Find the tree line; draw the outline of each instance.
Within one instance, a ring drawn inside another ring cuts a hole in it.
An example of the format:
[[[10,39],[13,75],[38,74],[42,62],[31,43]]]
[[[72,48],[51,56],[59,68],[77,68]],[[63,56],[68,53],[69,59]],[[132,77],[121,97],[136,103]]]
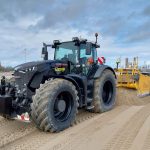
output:
[[[0,72],[6,72],[13,71],[13,67],[8,67],[10,66],[6,67],[5,67],[0,64]]]

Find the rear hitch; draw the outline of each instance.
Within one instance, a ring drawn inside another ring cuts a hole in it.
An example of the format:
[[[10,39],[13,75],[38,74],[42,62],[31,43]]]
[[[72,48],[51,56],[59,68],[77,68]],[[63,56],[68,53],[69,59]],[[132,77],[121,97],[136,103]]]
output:
[[[20,106],[15,103],[16,97],[16,90],[15,86],[11,85],[10,83],[6,83],[6,79],[4,75],[0,81],[1,85],[0,86],[0,114],[1,116],[5,116],[7,118],[13,119],[25,122],[30,122],[30,120],[28,112],[27,113],[25,109]]]
[[[13,98],[11,96],[5,95],[0,95],[0,114],[1,116],[5,116],[12,119],[24,122],[30,122],[29,112],[28,114],[28,112],[16,113],[20,110],[19,106],[18,108],[15,108],[13,102]]]
[[[12,98],[10,96],[6,95],[0,95],[0,114],[4,115],[2,114],[9,116],[11,116],[13,110],[12,105]]]

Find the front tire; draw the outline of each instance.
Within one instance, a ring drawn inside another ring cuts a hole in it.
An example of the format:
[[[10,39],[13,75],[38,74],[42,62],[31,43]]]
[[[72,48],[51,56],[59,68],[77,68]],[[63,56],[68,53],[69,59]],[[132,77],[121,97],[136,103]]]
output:
[[[31,117],[33,118],[33,122],[37,125],[38,128],[44,131],[57,132],[61,131],[71,126],[74,122],[76,116],[78,104],[78,98],[76,89],[74,85],[70,82],[66,80],[62,79],[53,79],[55,80],[50,80],[45,83],[46,84],[41,85],[39,89],[36,92],[35,96],[33,96],[33,102],[31,105]]]
[[[110,110],[114,107],[116,96],[116,80],[114,75],[112,71],[107,69],[106,69],[99,78],[95,80],[94,85],[94,101],[93,99],[94,112],[99,113],[105,112]]]

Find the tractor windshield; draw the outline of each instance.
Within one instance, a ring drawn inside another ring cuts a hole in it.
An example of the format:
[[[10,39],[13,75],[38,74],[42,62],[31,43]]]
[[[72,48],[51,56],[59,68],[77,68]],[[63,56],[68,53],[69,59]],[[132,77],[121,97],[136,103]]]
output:
[[[73,42],[63,42],[65,43],[61,43],[61,44],[56,46],[55,56],[55,60],[62,60],[66,61],[66,60],[71,62],[75,64],[78,63],[78,47],[74,45],[76,44]]]

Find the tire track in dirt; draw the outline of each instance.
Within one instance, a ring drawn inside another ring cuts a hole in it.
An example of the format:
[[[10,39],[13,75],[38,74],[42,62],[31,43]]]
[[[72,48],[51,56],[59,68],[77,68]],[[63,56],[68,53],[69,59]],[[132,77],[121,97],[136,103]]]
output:
[[[144,107],[139,111],[123,126],[121,128],[113,137],[110,142],[109,141],[103,150],[117,150],[122,149],[120,150],[125,150],[129,149],[133,142],[140,129],[149,115],[150,115],[150,104]],[[139,107],[138,105],[137,107]]]
[[[0,137],[0,148],[8,144],[9,143],[21,138],[22,137],[23,137],[31,133],[36,129],[34,125],[32,124],[27,124],[15,121],[12,121],[8,123],[8,121],[6,125],[5,123],[5,126],[0,127],[0,134],[1,132]]]
[[[0,128],[7,125],[7,124],[10,124],[10,123],[12,120],[4,119],[4,118],[0,117]],[[1,130],[1,129],[0,130]]]
[[[57,137],[59,135],[57,134],[53,134],[45,133],[36,129],[35,131],[29,134],[24,136],[20,139],[16,139],[15,141],[12,141],[6,145],[5,145],[2,147],[0,147],[1,150],[28,150],[32,149],[33,150],[37,150],[39,146],[40,145],[44,143],[45,142],[51,141],[52,139]]]
[[[134,102],[132,98],[126,102],[126,97],[125,100],[123,95],[123,99],[119,99],[119,105],[112,110],[108,112],[101,114],[97,114],[91,113],[81,110],[77,116],[76,122],[74,126],[62,132],[58,133],[45,133],[40,131],[32,124],[26,124],[16,121],[11,121],[4,119],[0,117],[0,149],[3,150],[35,150],[39,149],[40,150],[59,150],[82,149],[87,148],[85,149],[89,150],[94,148],[99,150],[102,149],[120,149],[118,148],[124,149],[128,149],[132,144],[142,125],[149,115],[150,105],[146,105],[149,101],[142,101]],[[146,149],[150,148],[150,133],[149,133],[143,147]],[[137,119],[138,123],[137,123],[131,118]],[[99,147],[95,147],[95,142]],[[127,104],[129,106],[121,105],[123,104]],[[128,118],[125,122],[124,118]],[[106,134],[110,134],[110,136],[106,136]],[[129,136],[125,136],[125,134],[129,134]],[[132,112],[128,113],[129,109]],[[116,136],[120,137],[120,141],[117,137]],[[134,104],[136,106],[130,106]],[[139,105],[145,105],[143,106],[137,106]],[[142,109],[144,112],[146,113],[142,113]],[[126,112],[126,115],[122,115]],[[98,141],[93,141],[95,139]],[[135,113],[134,115],[131,113]],[[121,116],[123,116],[121,120]],[[134,130],[133,132],[130,130]]]
[[[147,135],[147,136],[144,142],[144,144],[141,150],[150,150],[150,128]]]
[[[25,136],[31,135],[29,134],[33,132],[36,130],[36,132],[39,132],[39,133],[40,134],[36,135],[40,137],[41,136],[41,132],[37,129],[36,129],[35,125],[31,124],[29,124],[13,120],[8,120],[1,117],[0,118],[0,138],[3,140],[0,140],[0,148],[5,147],[5,145],[13,142]],[[91,118],[96,114],[94,114],[81,110],[79,113],[78,117],[77,117],[75,125],[76,124],[81,123],[83,121]]]
[[[61,136],[50,144],[48,143],[43,147],[41,147],[41,150],[48,150],[46,149],[52,150],[54,149],[61,150],[79,149],[81,142],[84,143],[86,143],[89,138],[92,134],[97,132],[97,130],[99,130],[105,126],[109,121],[116,117],[116,114],[124,113],[124,111],[127,111],[127,107],[119,107],[111,111],[104,113],[100,115],[100,114],[93,118],[82,124],[80,124],[73,129],[64,136],[62,138]]]
[[[4,145],[0,147],[0,149],[26,149],[24,150],[29,149],[35,149],[39,148],[39,146],[54,139],[58,136],[61,136],[61,134],[66,134],[64,133],[68,131],[66,130],[62,132],[53,134],[51,133],[46,133],[39,131],[41,130],[36,129],[34,130],[33,131],[28,133],[23,136],[22,135],[20,140],[20,138],[17,138],[11,141],[11,139],[8,143],[2,144]],[[79,124],[84,121],[89,119],[95,116],[96,114],[81,110],[80,112],[79,110],[79,113],[77,117],[76,122],[75,124]],[[18,134],[17,132],[16,134]]]
[[[144,107],[141,106],[137,107],[138,106],[133,106],[131,107],[130,107],[124,111],[118,114],[119,113],[116,113],[116,117],[113,118],[104,124],[104,126],[100,127],[98,121],[97,123],[93,122],[88,128],[83,131],[87,134],[83,134],[82,136],[82,139],[78,139],[81,141],[76,145],[74,145],[74,141],[71,146],[72,149],[84,150],[82,149],[90,150],[94,148],[94,150],[98,150],[103,149],[103,148],[113,137],[127,121],[133,116],[140,110]],[[96,129],[91,132],[88,131],[93,128],[95,128]],[[69,150],[66,146],[65,150]],[[100,117],[99,120],[100,122]]]
[[[8,120],[1,117],[0,118],[0,138],[3,140],[0,140],[0,147],[4,147],[7,144],[14,142],[14,141],[19,139],[25,136],[29,136],[28,135],[36,130],[36,132],[40,132],[38,133],[40,134],[36,135],[40,137],[41,136],[41,132],[37,131],[39,130],[35,128],[33,124],[28,124],[12,120]],[[76,120],[76,121],[75,125],[76,124],[80,123],[85,120],[88,119],[92,118],[95,114],[89,113],[82,110],[79,114],[79,115]],[[44,135],[45,137],[45,134]]]
[[[137,90],[130,89],[124,88],[117,88],[116,104],[117,105],[131,105],[129,106],[135,105],[139,106],[141,105],[145,105],[150,103],[150,96],[148,96],[141,98],[137,96]]]
[[[96,115],[98,114],[87,112],[89,111],[83,110],[82,109],[78,111],[80,112],[78,113],[76,118],[75,121],[74,125],[76,125],[83,122],[84,121],[85,121],[95,116]]]
[[[147,119],[144,123],[140,130],[139,131],[139,132],[133,142],[132,145],[129,150],[149,150],[150,148],[150,114]]]
[[[50,144],[54,141],[56,141],[59,143],[55,145],[54,144],[54,149],[62,145],[59,140],[59,136],[60,137],[64,139],[67,139],[67,141],[64,142],[67,143],[68,139],[66,138],[72,136],[73,136],[74,133],[72,133],[74,128],[75,127],[72,127],[62,132],[58,133],[53,133],[55,134],[49,133],[40,132],[37,128],[37,130],[25,136],[20,139],[20,138],[12,142],[8,143],[2,147],[0,149],[5,150],[24,150],[31,149],[29,150],[41,149],[38,147],[42,147],[41,148],[46,144],[52,145]],[[87,121],[84,120],[90,120],[100,114],[95,114],[83,111],[81,111],[81,114],[79,111],[79,115],[77,117],[76,121],[78,125],[73,125],[76,127],[81,124]],[[108,122],[111,118],[115,117],[116,112],[117,113],[123,112],[122,111],[126,110],[127,107],[119,107],[112,111],[112,112],[109,117],[106,117],[106,119],[102,119],[106,121],[107,120]],[[105,117],[107,113],[99,115],[101,116],[105,115]],[[83,128],[85,128],[81,126],[83,125],[80,126]],[[69,135],[71,136],[68,136]]]

